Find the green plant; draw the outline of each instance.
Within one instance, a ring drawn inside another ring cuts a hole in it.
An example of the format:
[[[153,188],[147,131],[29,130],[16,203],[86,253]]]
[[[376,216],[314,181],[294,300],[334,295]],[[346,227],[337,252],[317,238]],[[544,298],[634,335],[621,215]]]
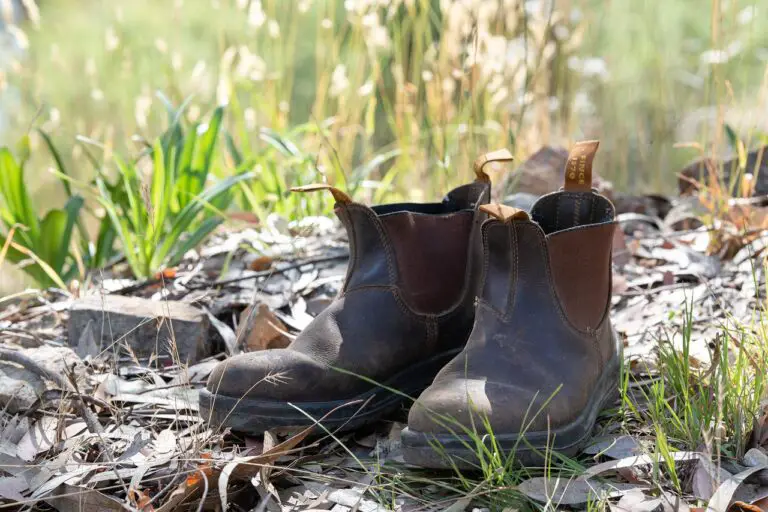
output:
[[[231,200],[230,191],[235,185],[254,177],[251,172],[240,172],[219,180],[207,188],[207,184],[215,175],[214,170],[218,165],[216,147],[224,111],[222,107],[216,108],[207,124],[193,124],[185,129],[183,123],[184,106],[177,110],[169,107],[169,128],[151,143],[147,142],[145,149],[135,161],[129,163],[116,156],[115,163],[119,172],[117,178],[111,182],[103,171],[96,177],[97,199],[104,208],[112,229],[120,242],[127,261],[136,277],[147,278],[162,269],[177,264],[186,252],[198,246],[224,219],[223,211]]]
[[[65,282],[78,274],[78,257],[72,250],[73,231],[84,204],[83,197],[71,194],[63,208],[48,210],[41,218],[28,191],[25,179],[25,167],[29,153],[29,144],[28,137],[24,137],[20,146],[20,157],[15,157],[7,146],[0,149],[0,219],[5,228],[5,232],[0,234],[0,265],[5,258],[16,264],[40,285],[45,287],[54,285],[66,289]]]
[[[765,375],[768,364],[768,354],[760,337],[765,332],[762,318],[752,326],[722,325],[712,353],[711,366],[705,370],[693,368],[691,361],[692,309],[686,304],[683,314],[684,324],[680,346],[675,347],[669,339],[659,340],[659,378],[647,388],[641,386],[637,388],[638,396],[632,396],[630,388],[625,383],[622,390],[624,405],[632,415],[650,424],[655,432],[660,452],[669,451],[672,445],[685,450],[696,450],[712,440],[718,441],[717,452],[733,457],[738,457],[744,454],[747,435],[757,417],[766,384]]]

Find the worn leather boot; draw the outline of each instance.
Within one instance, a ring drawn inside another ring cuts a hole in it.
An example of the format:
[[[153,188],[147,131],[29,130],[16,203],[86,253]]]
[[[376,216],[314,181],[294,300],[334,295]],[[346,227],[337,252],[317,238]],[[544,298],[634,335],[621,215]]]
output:
[[[348,430],[377,419],[402,403],[402,397],[390,389],[415,397],[431,382],[438,371],[462,349],[472,327],[474,312],[473,304],[481,271],[479,229],[485,216],[478,209],[490,199],[490,183],[482,168],[486,162],[511,160],[510,153],[494,153],[477,164],[478,181],[452,190],[441,203],[415,204],[392,204],[369,207],[353,202],[344,192],[326,185],[304,187],[301,191],[329,189],[336,199],[335,211],[347,230],[350,246],[350,263],[340,295],[286,348],[247,353],[224,360],[213,371],[200,395],[201,415],[215,425],[249,433],[260,433],[273,427],[306,425],[327,415],[322,424],[327,428]]]
[[[620,363],[620,346],[609,319],[611,288],[611,255],[615,212],[611,202],[591,189],[591,168],[597,141],[576,144],[565,167],[565,188],[540,198],[529,213],[505,206],[491,205],[481,207],[491,216],[482,226],[483,261],[484,271],[473,330],[463,351],[444,367],[410,410],[408,426],[401,434],[406,462],[426,467],[478,467],[478,438],[490,446],[492,441],[508,456],[513,454],[520,464],[534,464],[543,461],[547,450],[573,455],[589,437],[599,411],[617,395]]]

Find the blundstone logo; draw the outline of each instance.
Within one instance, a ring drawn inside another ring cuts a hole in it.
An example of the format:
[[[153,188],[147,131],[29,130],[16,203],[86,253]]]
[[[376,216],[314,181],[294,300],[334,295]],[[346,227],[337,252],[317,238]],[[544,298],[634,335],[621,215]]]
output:
[[[577,181],[579,185],[585,184],[587,157],[586,155],[577,155],[570,158],[568,162],[568,178],[573,181]]]

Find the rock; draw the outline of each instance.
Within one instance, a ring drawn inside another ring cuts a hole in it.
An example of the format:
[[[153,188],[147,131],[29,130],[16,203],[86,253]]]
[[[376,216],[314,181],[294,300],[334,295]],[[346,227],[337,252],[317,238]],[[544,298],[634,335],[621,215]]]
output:
[[[514,193],[525,193],[539,196],[557,191],[563,184],[564,169],[567,162],[569,152],[566,148],[558,147],[544,146],[515,170],[507,174],[503,180],[498,197],[505,198]],[[593,171],[593,186],[602,194],[610,198],[612,194],[612,187],[611,183],[601,178],[597,173]]]
[[[764,452],[757,448],[752,448],[748,450],[744,456],[743,462],[746,466],[750,467],[754,467],[762,465],[768,465],[768,456]]]
[[[30,407],[47,388],[45,380],[40,376],[14,363],[8,362],[0,362],[0,411],[7,406],[10,413],[20,412]],[[30,359],[49,372],[61,375],[73,368],[80,381],[85,374],[79,357],[68,347],[42,346],[36,348],[24,349],[19,352]]]
[[[6,409],[9,413],[14,414],[28,409],[46,389],[46,385],[42,378],[18,365],[7,362],[0,362],[0,410]]]
[[[678,186],[681,195],[694,194],[699,189],[699,183],[708,183],[710,173],[714,173],[717,178],[726,184],[730,183],[731,174],[738,171],[738,157],[722,160],[718,160],[706,157],[690,163],[679,173]],[[750,173],[756,178],[753,184],[753,196],[760,196],[768,194],[768,146],[747,153],[745,172]],[[739,180],[734,180],[733,189],[729,192],[734,196],[742,196],[739,189]]]
[[[673,207],[672,201],[667,197],[659,194],[633,195],[617,193],[612,199],[617,214],[627,213],[631,212],[647,215],[661,219],[664,219]]]
[[[77,365],[82,362],[79,356],[71,349],[67,347],[45,346],[41,347],[21,350],[21,354],[25,355],[50,372],[63,375],[70,369],[74,367],[77,375],[78,371]]]
[[[141,298],[112,295],[101,296],[95,295],[76,300],[71,306],[68,329],[69,345],[77,347],[90,322],[100,351],[111,350],[128,347],[133,354],[142,359],[149,358],[154,355],[170,355],[172,360],[183,363],[193,363],[208,355],[209,349],[207,338],[209,323],[207,314],[187,303],[172,301],[154,301]]]
[[[276,348],[285,348],[291,341],[283,334],[288,330],[282,321],[275,316],[267,305],[263,303],[259,303],[254,311],[252,306],[247,307],[242,313],[240,317],[240,322],[243,327],[243,337],[245,345],[247,351],[255,351]]]

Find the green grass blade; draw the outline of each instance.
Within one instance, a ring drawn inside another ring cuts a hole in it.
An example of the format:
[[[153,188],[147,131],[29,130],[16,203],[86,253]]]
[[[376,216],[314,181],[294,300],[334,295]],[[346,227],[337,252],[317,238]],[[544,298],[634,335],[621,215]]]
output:
[[[44,130],[37,128],[36,131],[42,138],[48,150],[55,162],[58,170],[62,175],[71,176],[64,163],[60,153],[50,137]],[[68,197],[72,197],[73,195],[72,189],[69,180],[63,179],[59,179]]]
[[[178,264],[187,252],[195,248],[224,221],[220,218],[213,217],[207,219],[189,236],[185,240],[172,250],[165,263],[165,265],[161,264],[160,266],[174,266]]]
[[[26,227],[30,238],[35,241],[39,235],[39,221],[26,188],[23,177],[23,168],[16,160],[7,148],[0,148],[0,189],[8,211],[13,220],[13,224],[19,224]]]
[[[185,140],[176,170],[176,189],[174,193],[174,197],[175,203],[174,208],[178,211],[182,210],[191,200],[195,196],[191,194],[192,186],[193,160],[198,139],[197,126],[196,124],[191,127],[186,136]]]
[[[209,203],[213,202],[221,195],[227,193],[235,184],[254,178],[253,172],[244,174],[231,176],[220,181],[205,191],[197,197],[176,216],[174,223],[169,233],[167,234],[163,243],[153,259],[156,263],[165,260],[167,255],[171,253],[175,244],[180,240],[184,233],[188,232],[190,227],[197,217]]]
[[[151,191],[151,199],[152,213],[154,218],[149,220],[152,226],[152,230],[150,234],[150,243],[154,245],[162,234],[165,220],[170,208],[170,203],[171,193],[173,186],[172,168],[166,165],[165,155],[160,141],[156,141],[153,150],[153,163]],[[171,148],[171,153],[175,154],[175,150]]]

